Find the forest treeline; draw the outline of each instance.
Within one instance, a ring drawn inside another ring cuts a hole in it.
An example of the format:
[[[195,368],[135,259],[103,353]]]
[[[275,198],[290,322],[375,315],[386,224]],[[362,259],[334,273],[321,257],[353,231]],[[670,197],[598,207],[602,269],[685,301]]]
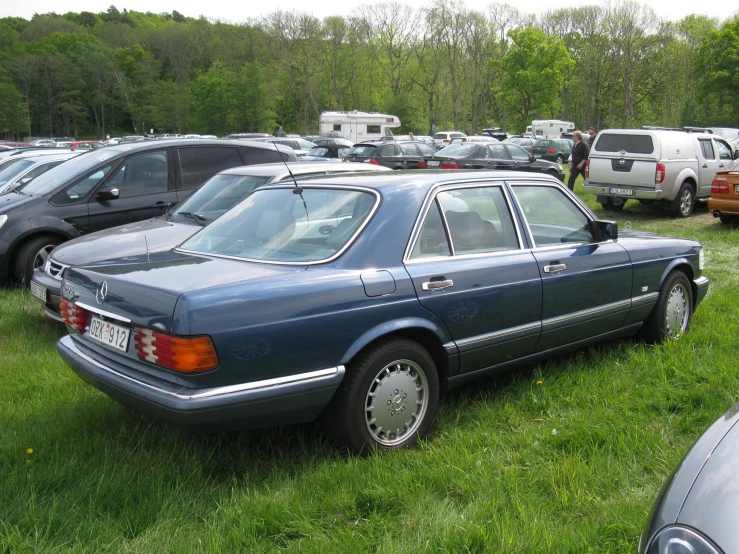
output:
[[[322,110],[375,110],[400,116],[405,131],[427,134],[431,125],[474,133],[491,124],[519,133],[534,118],[573,120],[577,126],[617,127],[650,124],[670,126],[693,125],[739,126],[739,18],[736,14],[722,21],[694,14],[674,23],[645,5],[632,1],[559,9],[531,16],[507,4],[492,3],[482,12],[452,0],[434,0],[419,11],[397,2],[361,3],[350,16],[319,19],[305,13],[279,11],[238,24],[185,17],[179,13],[161,14],[120,11],[113,5],[104,13],[37,14],[30,20],[11,17],[0,19],[0,134],[8,138],[28,136],[96,136],[147,131],[222,134],[239,131],[274,131],[282,124],[287,132],[316,132]]]

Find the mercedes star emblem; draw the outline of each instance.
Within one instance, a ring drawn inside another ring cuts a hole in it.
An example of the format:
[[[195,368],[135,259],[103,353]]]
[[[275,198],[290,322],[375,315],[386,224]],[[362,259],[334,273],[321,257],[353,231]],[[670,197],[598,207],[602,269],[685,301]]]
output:
[[[103,304],[107,295],[108,289],[107,282],[103,281],[99,286],[96,293],[96,300],[98,304]]]

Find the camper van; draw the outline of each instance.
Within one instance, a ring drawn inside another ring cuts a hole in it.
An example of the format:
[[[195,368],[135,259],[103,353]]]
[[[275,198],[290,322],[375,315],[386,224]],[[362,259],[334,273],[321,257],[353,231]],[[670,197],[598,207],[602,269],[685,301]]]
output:
[[[321,135],[326,136],[343,137],[355,143],[371,140],[376,140],[386,136],[392,136],[390,129],[399,127],[401,123],[398,117],[393,115],[382,114],[375,112],[345,111],[327,111],[320,114],[319,131]]]
[[[534,120],[532,123],[532,138],[539,139],[559,139],[563,133],[570,134],[574,132],[575,128],[574,122],[558,120]]]

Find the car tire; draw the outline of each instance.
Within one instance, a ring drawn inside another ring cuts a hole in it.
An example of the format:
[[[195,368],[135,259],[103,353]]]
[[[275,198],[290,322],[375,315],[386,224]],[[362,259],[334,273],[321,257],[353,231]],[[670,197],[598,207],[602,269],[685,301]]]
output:
[[[558,172],[554,171],[547,171],[547,174],[559,180],[560,178]]]
[[[625,199],[619,198],[609,198],[602,202],[601,201],[601,206],[608,211],[622,211],[626,203]]]
[[[436,366],[431,356],[422,346],[412,340],[396,338],[381,341],[362,352],[352,361],[340,386],[324,414],[324,421],[330,435],[336,444],[358,454],[366,454],[375,450],[393,450],[414,445],[430,426],[438,408],[439,382]]]
[[[555,159],[556,163],[562,164],[564,160],[564,157],[560,154],[558,155],[557,155]]]
[[[639,334],[646,342],[656,344],[668,339],[676,340],[689,330],[693,312],[693,298],[691,285],[687,276],[681,270],[675,270],[668,275],[660,288],[658,300],[649,316],[645,321]]]
[[[690,183],[684,182],[681,187],[673,205],[673,213],[678,217],[685,218],[690,216],[693,211],[695,203],[695,193],[694,189]]]
[[[24,285],[29,283],[35,269],[43,267],[50,252],[55,247],[63,242],[60,237],[52,235],[41,235],[27,240],[21,246],[16,254],[13,266],[13,280]]]

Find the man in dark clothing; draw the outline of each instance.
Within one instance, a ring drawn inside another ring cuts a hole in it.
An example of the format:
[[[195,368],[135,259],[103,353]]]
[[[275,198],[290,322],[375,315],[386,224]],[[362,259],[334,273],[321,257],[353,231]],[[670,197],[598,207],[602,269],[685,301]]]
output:
[[[589,137],[587,139],[587,143],[590,148],[592,148],[594,142],[597,135],[598,130],[593,126],[590,126],[588,130]]]
[[[589,154],[589,146],[582,140],[583,136],[580,131],[575,131],[573,134],[574,145],[571,150],[572,160],[569,170],[570,174],[568,181],[568,186],[570,190],[574,190],[574,186],[578,175],[583,175],[583,179],[585,177],[584,172],[585,164]]]

